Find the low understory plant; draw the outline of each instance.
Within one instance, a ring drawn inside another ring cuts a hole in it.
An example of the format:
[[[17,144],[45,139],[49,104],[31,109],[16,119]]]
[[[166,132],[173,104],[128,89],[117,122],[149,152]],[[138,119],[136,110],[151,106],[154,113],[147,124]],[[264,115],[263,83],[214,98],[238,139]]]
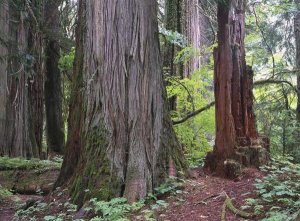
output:
[[[255,214],[263,216],[262,221],[296,221],[300,219],[300,165],[292,163],[293,157],[276,157],[272,159],[272,164],[261,167],[262,171],[266,172],[267,175],[262,179],[256,179],[256,190],[258,194],[258,198],[254,199],[250,198],[246,200],[247,205],[243,207],[245,209],[253,206]]]
[[[5,170],[27,170],[34,169],[53,168],[60,168],[61,166],[62,160],[58,158],[54,158],[56,159],[52,161],[48,160],[44,160],[34,159],[29,160],[22,158],[11,158],[4,156],[5,157],[0,157],[0,170],[4,171]]]
[[[91,221],[130,221],[129,216],[136,213],[136,219],[139,219],[149,221],[155,221],[155,212],[163,210],[167,208],[169,204],[162,198],[168,195],[176,195],[182,193],[182,187],[184,183],[184,180],[173,177],[170,177],[167,181],[155,189],[153,193],[149,193],[146,198],[132,204],[129,204],[126,198],[114,198],[109,201],[99,201],[95,198],[90,200],[90,207],[85,208],[86,211],[91,211],[98,216],[91,219]]]

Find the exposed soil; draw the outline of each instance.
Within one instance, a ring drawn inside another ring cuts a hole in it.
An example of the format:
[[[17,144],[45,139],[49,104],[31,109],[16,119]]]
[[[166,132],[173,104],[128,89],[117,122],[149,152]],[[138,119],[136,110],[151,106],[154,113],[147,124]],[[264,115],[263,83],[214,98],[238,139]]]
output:
[[[261,172],[255,169],[247,169],[242,176],[235,180],[231,180],[210,176],[206,176],[204,175],[192,180],[188,180],[182,196],[180,196],[181,200],[185,200],[178,206],[178,196],[174,197],[169,197],[169,208],[158,216],[159,221],[167,220],[174,221],[220,221],[222,208],[225,200],[225,193],[231,198],[235,207],[239,208],[245,204],[245,199],[255,197],[255,189],[254,185],[255,179],[259,178],[263,176]],[[244,219],[234,214],[228,209],[226,211],[226,221],[239,221]],[[259,220],[254,218],[250,220]]]
[[[48,168],[50,169],[34,170],[8,170],[0,171],[0,183],[1,187],[12,191],[15,195],[5,197],[4,199],[0,198],[0,221],[9,221],[13,220],[14,215],[19,206],[23,205],[23,207],[26,203],[33,202],[43,199],[43,196],[51,191],[53,184],[57,178],[59,170],[55,168]]]
[[[231,198],[235,207],[239,209],[243,205],[245,205],[245,199],[255,197],[255,189],[254,185],[255,179],[263,177],[263,174],[259,171],[255,169],[246,169],[242,176],[235,180],[230,180],[212,176],[206,176],[199,170],[193,170],[189,173],[192,178],[187,180],[181,194],[170,196],[165,199],[169,204],[168,208],[164,210],[156,213],[156,220],[161,221],[220,221],[222,208],[224,203],[226,194]],[[11,221],[16,210],[16,206],[20,203],[24,203],[30,200],[34,200],[34,201],[42,199],[42,196],[30,195],[15,195],[0,203],[0,221]],[[49,196],[44,197],[43,201],[47,202],[57,202],[53,205],[62,205],[67,199],[67,195],[63,194],[58,199],[53,192]],[[47,210],[47,214],[37,214],[37,220],[43,220],[44,215],[57,214],[61,211],[61,206],[54,206],[49,210]],[[234,214],[228,209],[226,211],[226,221],[240,221],[244,219]],[[137,216],[130,216],[132,220],[139,220]],[[249,220],[259,220],[258,218],[248,219]],[[73,219],[76,212],[72,215],[70,214]],[[66,217],[66,220],[73,220],[71,219]]]
[[[19,195],[14,195],[5,199],[1,201],[0,206],[0,221],[12,221],[15,213],[19,205],[26,204],[26,202],[32,201],[36,201],[42,199],[43,197],[39,195],[21,195],[17,194]]]

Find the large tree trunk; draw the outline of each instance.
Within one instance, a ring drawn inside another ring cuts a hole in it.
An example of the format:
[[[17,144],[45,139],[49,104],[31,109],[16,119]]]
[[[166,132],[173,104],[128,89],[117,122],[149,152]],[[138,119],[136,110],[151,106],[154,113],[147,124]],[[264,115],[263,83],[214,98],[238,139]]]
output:
[[[68,139],[66,145],[66,151],[64,155],[64,159],[60,174],[54,186],[55,187],[61,186],[67,183],[74,174],[80,156],[81,148],[81,138],[80,134],[82,126],[83,108],[82,104],[83,94],[84,87],[83,86],[83,46],[83,40],[85,31],[84,24],[85,18],[84,14],[85,10],[85,0],[80,0],[78,4],[78,15],[76,30],[76,48],[74,62],[73,74],[71,86],[71,92],[69,109],[68,122]]]
[[[245,2],[242,0],[236,2],[230,1],[218,2],[218,47],[215,51],[214,55],[215,63],[215,89],[216,111],[216,140],[213,152],[209,153],[206,160],[206,168],[221,175],[231,177],[237,175],[238,171],[242,165],[249,166],[259,166],[268,160],[267,146],[268,142],[264,142],[266,139],[259,138],[255,126],[255,118],[253,108],[253,96],[252,92],[253,84],[253,73],[250,67],[246,67],[245,56],[244,38],[245,32]]]
[[[16,7],[20,7],[24,9],[24,4],[20,3],[22,5],[9,4],[9,16],[10,20],[9,27],[10,28],[9,33],[10,38],[9,53],[11,56],[9,63],[8,72],[9,76],[7,80],[7,89],[8,93],[7,96],[5,125],[5,139],[2,143],[6,151],[3,153],[10,156],[21,156],[29,158],[38,156],[38,151],[34,141],[34,137],[31,136],[28,91],[28,73],[27,66],[28,58],[26,57],[27,53],[27,32],[28,28],[25,24],[25,17],[26,15],[25,10],[16,9]]]
[[[6,36],[9,30],[9,13],[8,15],[9,10],[7,1],[1,1],[0,4],[0,27],[3,32],[1,32],[0,37],[0,155],[8,154],[7,151],[7,147],[5,147],[5,142],[4,144],[5,139],[6,113],[7,91],[7,68],[8,64],[7,57],[8,53],[7,46],[8,40],[7,36]]]
[[[173,171],[175,166],[180,171],[184,166],[183,155],[171,125],[166,107],[158,40],[158,30],[156,18],[156,0],[130,0],[126,1],[112,0],[91,0],[86,2],[86,19],[83,52],[84,58],[83,73],[85,85],[83,99],[84,114],[81,132],[81,141],[82,147],[80,161],[72,180],[72,186],[71,191],[73,199],[80,205],[90,197],[97,197],[103,199],[107,199],[118,196],[126,196],[130,202],[143,198],[166,178],[169,170]]]
[[[59,60],[60,56],[60,50],[59,43],[57,38],[59,30],[59,6],[61,2],[60,0],[47,0],[45,6],[45,14],[47,33],[45,50],[46,58],[46,68],[45,91],[45,106],[46,116],[47,138],[47,142],[49,151],[57,153],[63,153],[64,149],[64,124],[62,114],[62,99],[61,78],[60,71],[58,65]]]

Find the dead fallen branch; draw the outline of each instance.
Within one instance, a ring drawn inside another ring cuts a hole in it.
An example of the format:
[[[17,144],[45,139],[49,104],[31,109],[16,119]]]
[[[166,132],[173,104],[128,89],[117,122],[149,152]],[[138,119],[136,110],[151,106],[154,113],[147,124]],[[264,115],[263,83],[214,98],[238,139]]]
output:
[[[252,218],[256,215],[253,213],[249,213],[242,210],[238,209],[234,206],[230,197],[225,193],[226,198],[222,207],[221,220],[222,221],[226,221],[226,208],[227,208],[236,215],[237,215],[243,218],[248,219]]]

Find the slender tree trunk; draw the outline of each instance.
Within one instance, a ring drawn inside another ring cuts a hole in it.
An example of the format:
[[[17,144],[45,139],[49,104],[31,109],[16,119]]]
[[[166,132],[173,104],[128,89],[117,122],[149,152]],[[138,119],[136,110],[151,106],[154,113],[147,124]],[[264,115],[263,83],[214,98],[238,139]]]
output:
[[[80,205],[86,200],[92,197],[107,199],[118,196],[126,196],[130,202],[143,198],[167,177],[170,170],[173,174],[174,169],[181,170],[184,166],[183,155],[173,130],[166,106],[165,95],[159,49],[156,4],[156,0],[130,0],[126,1],[112,0],[91,0],[86,2],[85,32],[83,50],[84,59],[83,74],[85,82],[83,100],[84,113],[80,136],[82,147],[80,161],[72,180],[72,186],[71,191],[73,199]]]
[[[2,33],[4,34],[0,34],[0,155],[8,155],[8,150],[6,146],[5,147],[5,143],[6,117],[6,112],[7,92],[7,71],[8,63],[7,59],[8,53],[7,47],[8,41],[8,36],[6,36],[9,31],[9,11],[8,2],[6,1],[1,1],[0,4],[0,27],[3,32]]]
[[[174,32],[182,33],[181,19],[182,17],[182,0],[166,0],[165,13],[165,25],[167,30],[170,30]],[[182,76],[182,72],[183,68],[182,65],[174,64],[174,60],[178,51],[180,51],[180,47],[166,40],[164,43],[163,54],[163,65],[167,70],[166,72],[171,76]],[[174,97],[169,98],[169,106],[171,110],[176,110],[176,96],[172,96]]]
[[[203,52],[200,50],[207,44],[207,40],[205,35],[206,31],[206,18],[201,13],[199,4],[197,0],[183,0],[183,16],[182,20],[183,26],[182,24],[184,34],[187,38],[189,48],[192,47],[195,52],[193,57],[187,63],[184,67],[183,76],[185,78],[189,78],[193,72],[197,70],[201,67],[201,63],[204,63],[205,60],[203,56]]]
[[[46,68],[45,91],[45,107],[46,115],[47,137],[48,148],[50,152],[63,153],[64,149],[64,124],[62,114],[62,97],[61,78],[60,71],[58,65],[60,54],[59,42],[55,33],[59,32],[59,6],[61,2],[60,0],[47,0],[45,6],[45,14],[47,33],[45,50],[46,58]]]
[[[44,119],[44,71],[45,73],[44,64],[44,42],[42,33],[40,29],[41,24],[43,20],[44,2],[42,1],[31,1],[31,5],[35,8],[35,18],[31,17],[30,23],[30,27],[28,33],[28,51],[32,56],[34,62],[31,67],[32,69],[32,73],[29,77],[28,82],[29,91],[28,92],[30,107],[29,113],[30,115],[30,122],[31,128],[30,128],[32,139],[36,146],[38,150],[38,155],[42,157],[42,143]]]
[[[83,51],[83,40],[85,31],[84,22],[85,0],[80,0],[78,4],[78,16],[76,30],[76,47],[74,63],[73,73],[70,102],[68,120],[68,139],[66,145],[66,152],[64,156],[64,159],[60,174],[54,186],[57,187],[66,184],[69,180],[74,174],[80,156],[81,148],[81,138],[80,134],[82,126],[83,109],[82,102],[82,97],[84,88],[83,85],[83,58],[84,60]]]
[[[245,32],[245,2],[242,0],[236,2],[230,1],[218,2],[218,48],[214,51],[215,67],[215,89],[216,111],[216,139],[214,151],[209,153],[206,160],[206,168],[223,176],[233,177],[237,174],[242,165],[249,166],[259,166],[268,160],[267,146],[268,142],[264,139],[258,139],[258,136],[255,125],[255,118],[253,108],[253,96],[252,92],[253,84],[253,73],[250,67],[246,67],[245,56],[244,38]]]
[[[295,16],[294,21],[295,42],[296,44],[296,61],[295,61],[297,70],[298,69],[300,69],[300,2],[299,0],[295,0],[296,5],[298,9],[298,10]],[[297,107],[296,109],[298,122],[300,123],[300,72],[298,72],[297,75]]]
[[[166,29],[175,32],[182,33],[181,19],[182,17],[182,0],[166,0],[165,15],[165,23]],[[172,76],[180,75],[180,71],[178,67],[178,65],[174,64],[174,59],[176,55],[176,53],[181,49],[177,46],[167,41],[165,41],[164,52],[163,61],[164,67],[168,68],[168,73]]]

